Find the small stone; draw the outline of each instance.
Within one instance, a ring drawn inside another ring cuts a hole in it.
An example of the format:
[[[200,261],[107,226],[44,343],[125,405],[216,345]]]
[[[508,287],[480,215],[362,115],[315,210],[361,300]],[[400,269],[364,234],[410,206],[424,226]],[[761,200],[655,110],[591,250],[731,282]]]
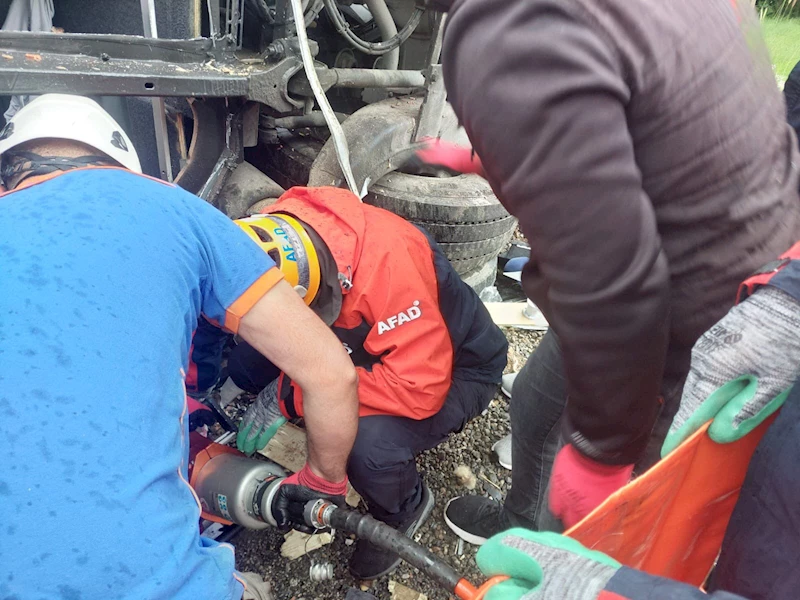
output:
[[[469,467],[462,464],[457,467],[454,472],[455,477],[458,484],[470,490],[476,489],[477,479]]]

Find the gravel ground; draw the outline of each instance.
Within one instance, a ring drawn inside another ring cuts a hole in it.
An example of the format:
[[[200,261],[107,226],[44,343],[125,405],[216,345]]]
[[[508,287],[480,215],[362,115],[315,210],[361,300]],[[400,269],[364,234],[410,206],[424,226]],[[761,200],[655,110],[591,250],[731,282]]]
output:
[[[498,391],[487,412],[467,425],[464,431],[453,435],[443,444],[419,456],[416,464],[435,497],[436,503],[430,518],[420,529],[416,537],[418,541],[446,560],[474,584],[483,580],[473,558],[478,548],[464,543],[462,554],[458,554],[458,539],[447,527],[442,516],[445,505],[450,498],[469,493],[481,494],[501,500],[510,486],[511,473],[500,466],[492,456],[491,445],[509,431],[508,404],[506,398]],[[391,579],[425,594],[431,600],[445,600],[453,596],[435,586],[414,568],[404,563],[392,574],[370,582],[357,582],[348,574],[347,561],[354,546],[343,534],[337,533],[332,544],[293,561],[281,558],[279,550],[284,538],[276,530],[244,531],[232,541],[236,548],[237,568],[243,571],[255,571],[272,582],[276,600],[342,600],[350,587],[361,587],[380,599],[391,599],[387,584]],[[509,341],[509,358],[507,372],[519,370],[540,339],[541,333],[508,328],[504,330]],[[308,573],[311,562],[331,562],[334,569],[334,579],[317,583],[310,581]],[[452,473],[460,465],[467,465],[477,477],[477,486],[472,492],[459,485]],[[237,403],[232,412],[240,413],[243,407]]]

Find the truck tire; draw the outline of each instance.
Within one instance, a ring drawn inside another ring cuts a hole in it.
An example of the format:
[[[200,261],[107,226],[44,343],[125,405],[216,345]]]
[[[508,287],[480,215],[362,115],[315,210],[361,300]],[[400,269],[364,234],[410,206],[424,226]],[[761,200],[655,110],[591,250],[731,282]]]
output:
[[[514,230],[517,220],[510,215],[496,220],[476,223],[448,223],[415,219],[410,219],[411,222],[426,229],[438,240],[445,243],[469,242],[487,240],[507,233]]]
[[[488,183],[477,175],[462,175],[440,178],[414,175],[396,171],[386,175],[370,186],[365,202],[390,211],[429,231],[460,275],[473,274],[495,259],[510,241],[517,222],[496,199]],[[256,157],[251,156],[247,158],[287,190],[293,185],[306,185],[311,164],[323,144],[314,138],[293,136],[283,139],[280,144],[268,147]]]
[[[486,288],[494,285],[496,277],[497,267],[497,259],[493,258],[480,267],[460,276],[461,278],[468,285],[478,294]]]
[[[488,182],[476,175],[466,174],[442,178],[412,175],[396,171],[388,174],[373,184],[364,200],[369,203],[403,216],[408,220],[447,224],[456,226],[483,224],[506,219],[510,216],[493,194]],[[457,235],[461,233],[454,230],[450,233]]]
[[[489,185],[484,179],[476,175],[460,175],[453,177],[438,178],[412,175],[396,171],[388,174],[371,186],[363,201],[391,211],[428,230],[440,246],[459,274],[464,275],[482,267],[498,255],[510,241],[517,222],[495,198]]]

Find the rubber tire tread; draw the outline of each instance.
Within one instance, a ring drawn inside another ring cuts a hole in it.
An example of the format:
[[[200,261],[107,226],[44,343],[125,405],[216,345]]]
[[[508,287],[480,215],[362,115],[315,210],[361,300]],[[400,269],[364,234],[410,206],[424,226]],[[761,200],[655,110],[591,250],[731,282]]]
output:
[[[433,178],[394,172],[388,174],[372,185],[364,201],[368,203],[391,211],[411,221],[440,222],[456,225],[490,222],[506,218],[510,215],[494,196],[488,182],[476,175],[460,175],[444,178]]]
[[[486,256],[495,255],[504,249],[511,239],[513,235],[513,230],[493,238],[474,242],[438,243],[443,252],[450,260],[471,258],[479,256]]]
[[[495,259],[499,255],[499,250],[497,253],[464,259],[449,259],[454,268],[459,275],[462,276],[470,272],[481,268],[485,263]]]
[[[497,259],[493,258],[479,268],[473,270],[461,275],[461,279],[474,290],[478,295],[484,289],[491,286],[495,283],[497,272]]]
[[[442,243],[455,243],[481,241],[493,238],[514,230],[517,224],[517,219],[511,216],[492,221],[476,223],[462,223],[456,224],[418,220],[410,220],[414,224],[424,228],[436,239]]]
[[[510,239],[517,222],[503,207],[494,196],[487,182],[474,174],[438,179],[396,172],[386,175],[373,185],[364,202],[384,208],[428,229],[460,276],[482,269],[489,262],[494,260]],[[303,185],[314,157],[322,143],[313,139],[289,138],[260,156],[259,167],[286,189],[294,185]],[[441,197],[430,193],[431,183],[436,186],[437,194],[443,188],[447,191]],[[495,234],[480,237],[484,232]]]

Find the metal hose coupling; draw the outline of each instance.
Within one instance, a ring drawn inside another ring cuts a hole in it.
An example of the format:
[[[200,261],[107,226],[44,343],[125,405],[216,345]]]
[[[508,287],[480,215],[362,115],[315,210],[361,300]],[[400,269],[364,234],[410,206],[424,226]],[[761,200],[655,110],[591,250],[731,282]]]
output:
[[[305,504],[303,514],[306,525],[318,530],[328,527],[339,530],[370,542],[380,548],[395,553],[408,563],[419,570],[438,584],[462,600],[482,600],[489,589],[494,585],[508,578],[504,576],[493,577],[478,589],[462,577],[448,564],[427,549],[392,527],[375,519],[369,515],[344,508],[339,508],[328,500],[316,499]]]
[[[305,523],[316,530],[320,530],[330,527],[331,519],[333,513],[337,507],[332,503],[326,500],[320,499],[307,502],[304,508],[303,515]]]

